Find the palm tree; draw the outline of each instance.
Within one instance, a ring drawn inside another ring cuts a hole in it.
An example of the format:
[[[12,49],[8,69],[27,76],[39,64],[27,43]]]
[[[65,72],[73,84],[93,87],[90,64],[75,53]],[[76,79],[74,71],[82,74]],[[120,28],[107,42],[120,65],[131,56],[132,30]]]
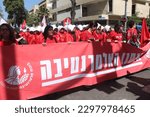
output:
[[[48,9],[44,7],[40,7],[38,11],[37,12],[38,16],[40,19],[41,21],[44,16],[46,17],[46,22],[48,20],[49,12],[49,10]]]

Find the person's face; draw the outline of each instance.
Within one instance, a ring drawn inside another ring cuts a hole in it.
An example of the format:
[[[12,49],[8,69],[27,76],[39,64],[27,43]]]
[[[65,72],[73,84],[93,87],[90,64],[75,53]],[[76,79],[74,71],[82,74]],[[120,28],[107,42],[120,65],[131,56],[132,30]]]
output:
[[[101,32],[101,29],[97,29],[96,32],[99,33]]]
[[[98,27],[92,27],[92,31],[95,31],[97,28]]]
[[[64,33],[65,32],[63,28],[61,30],[60,28],[60,33]]]
[[[10,33],[9,29],[5,26],[2,26],[0,29],[0,33],[2,36],[3,37],[9,37]]]
[[[54,30],[50,29],[48,31],[48,36],[52,36],[53,35],[53,31]]]

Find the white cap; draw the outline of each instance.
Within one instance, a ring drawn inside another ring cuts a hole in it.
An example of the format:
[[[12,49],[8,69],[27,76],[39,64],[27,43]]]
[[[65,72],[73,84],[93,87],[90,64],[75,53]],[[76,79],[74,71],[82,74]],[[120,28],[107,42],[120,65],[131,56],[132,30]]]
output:
[[[104,28],[104,26],[101,26],[102,31]]]
[[[83,30],[83,26],[81,25],[76,26],[78,27],[81,32]]]
[[[83,28],[89,27],[88,26],[88,24],[84,25],[83,24]]]
[[[68,29],[71,31],[73,31],[75,27],[75,25],[68,25]]]
[[[69,26],[70,24],[69,25],[65,25],[64,28],[65,30],[69,30]]]
[[[34,28],[36,32],[37,31],[42,32],[42,30],[41,26],[38,26]]]
[[[58,27],[54,24],[50,26],[54,27],[52,28],[54,29]]]
[[[112,28],[108,25],[106,25],[105,28],[106,31],[110,31],[110,28]]]
[[[101,27],[101,24],[97,23],[97,29]]]
[[[34,27],[30,27],[29,30],[34,32],[35,30],[35,28]]]
[[[61,25],[59,25],[58,28],[59,32],[62,28],[65,28]]]

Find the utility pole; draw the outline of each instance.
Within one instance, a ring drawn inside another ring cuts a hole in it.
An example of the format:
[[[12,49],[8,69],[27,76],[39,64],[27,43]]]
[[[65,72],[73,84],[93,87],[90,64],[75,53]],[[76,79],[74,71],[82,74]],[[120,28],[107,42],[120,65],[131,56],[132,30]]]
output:
[[[76,5],[76,0],[70,0],[71,2],[71,13],[70,11],[72,23],[74,22],[76,13],[75,11]]]
[[[125,15],[124,16],[126,21],[125,22],[124,30],[126,33],[127,27],[127,4],[128,0],[125,0]]]

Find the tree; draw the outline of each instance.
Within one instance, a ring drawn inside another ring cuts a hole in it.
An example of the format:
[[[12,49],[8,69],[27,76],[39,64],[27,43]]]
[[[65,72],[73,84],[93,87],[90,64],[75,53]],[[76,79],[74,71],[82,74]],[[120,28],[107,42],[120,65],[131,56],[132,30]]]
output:
[[[40,20],[40,19],[37,14],[31,13],[33,14],[28,14],[27,17],[27,25],[29,26],[33,26],[34,25],[35,26],[39,24]]]
[[[133,21],[137,24],[141,22],[142,21],[141,18],[138,17],[139,12],[136,12],[133,16],[129,17],[129,21],[131,20],[135,20]]]
[[[38,11],[37,9],[38,18],[39,16],[41,22],[44,16],[46,17],[46,22],[48,20],[49,12],[49,10],[48,9],[44,7],[40,7]]]
[[[70,0],[71,2],[71,10],[70,15],[71,13],[71,17],[72,23],[75,19],[75,17],[76,13],[75,11],[76,5],[76,0]]]
[[[26,20],[26,10],[24,6],[24,0],[4,0],[3,3],[4,7],[5,5],[5,10],[8,14],[8,19],[14,21],[13,23],[15,24],[16,27],[16,23],[19,27],[20,25],[23,21],[25,18]]]

